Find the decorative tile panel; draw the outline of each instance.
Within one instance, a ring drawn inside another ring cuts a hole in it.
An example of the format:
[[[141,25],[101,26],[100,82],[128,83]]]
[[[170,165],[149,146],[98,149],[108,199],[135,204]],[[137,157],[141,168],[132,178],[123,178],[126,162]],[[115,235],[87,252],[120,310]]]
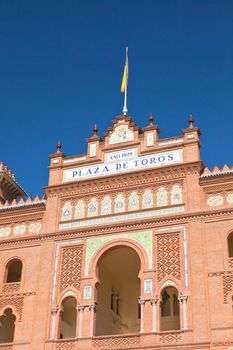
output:
[[[97,198],[93,198],[89,201],[88,206],[88,217],[90,217],[97,216],[98,214],[98,203],[96,199]]]
[[[76,205],[75,208],[74,219],[79,219],[84,218],[85,214],[85,205],[83,200],[78,200]]]
[[[129,195],[128,204],[128,209],[129,211],[134,210],[138,210],[139,208],[139,197],[137,192],[135,191],[134,191]]]
[[[111,214],[112,208],[112,203],[111,199],[109,195],[108,195],[104,197],[103,200],[101,204],[101,215],[104,215]]]
[[[224,196],[218,195],[212,195],[214,196],[210,196],[207,200],[207,204],[210,206],[219,206],[223,205],[224,198],[222,197]]]
[[[168,196],[167,191],[164,187],[160,187],[156,193],[156,205],[157,207],[162,206],[167,206],[168,204]]]
[[[148,260],[149,268],[152,268],[152,231],[144,231],[142,232],[133,232],[125,234],[120,234],[110,235],[98,237],[87,239],[85,262],[85,276],[88,276],[88,274],[90,262],[92,258],[99,248],[109,242],[123,238],[125,238],[130,239],[139,243],[145,250],[147,254]]]
[[[152,208],[153,206],[153,194],[151,190],[150,189],[146,189],[143,194],[142,197],[142,208],[144,209],[148,208]]]
[[[0,237],[6,237],[10,235],[11,231],[11,227],[9,226],[4,226],[0,227]]]
[[[30,224],[28,229],[30,233],[38,234],[41,230],[41,228],[42,226],[40,222],[34,222]]]
[[[114,211],[116,213],[124,212],[125,210],[125,198],[123,194],[121,193],[120,193],[116,196],[115,200]]]
[[[230,204],[232,204],[233,202],[233,193],[229,193],[226,198],[227,202]]]
[[[63,207],[62,209],[61,220],[63,221],[67,220],[71,220],[72,216],[72,206],[70,202],[66,202]]]
[[[180,186],[178,185],[174,185],[171,190],[171,205],[177,204],[181,204],[183,201],[182,194],[182,190]]]

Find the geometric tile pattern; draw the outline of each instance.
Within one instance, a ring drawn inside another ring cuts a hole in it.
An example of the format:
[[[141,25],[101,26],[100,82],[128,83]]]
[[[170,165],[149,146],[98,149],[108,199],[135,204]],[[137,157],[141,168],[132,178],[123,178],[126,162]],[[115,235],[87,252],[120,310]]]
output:
[[[119,336],[121,337],[110,337],[100,338],[99,336],[97,340],[97,338],[92,340],[92,347],[99,348],[99,349],[110,348],[119,348],[121,349],[125,347],[137,346],[140,345],[140,337],[138,336],[127,336],[123,337]]]
[[[60,292],[61,292],[68,287],[71,286],[75,287],[76,289],[80,289],[81,267],[82,269],[82,257],[83,249],[82,245],[77,245],[75,246],[62,248],[61,259],[61,267],[59,288]]]
[[[159,282],[167,275],[171,275],[180,280],[180,238],[178,233],[173,234],[165,234],[157,235],[157,249],[156,253],[157,259],[157,277]]]

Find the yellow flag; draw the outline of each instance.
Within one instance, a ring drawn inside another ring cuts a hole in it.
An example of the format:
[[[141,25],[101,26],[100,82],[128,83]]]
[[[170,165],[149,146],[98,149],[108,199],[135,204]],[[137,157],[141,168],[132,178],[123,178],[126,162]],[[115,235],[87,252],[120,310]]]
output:
[[[128,56],[126,53],[126,60],[124,70],[122,81],[121,88],[121,92],[124,93],[128,84]]]

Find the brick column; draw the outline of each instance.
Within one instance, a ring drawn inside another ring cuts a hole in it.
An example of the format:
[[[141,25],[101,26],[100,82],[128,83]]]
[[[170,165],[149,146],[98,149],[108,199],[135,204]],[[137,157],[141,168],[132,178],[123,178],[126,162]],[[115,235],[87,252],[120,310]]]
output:
[[[94,302],[94,304],[89,306],[90,316],[90,320],[89,335],[91,338],[93,335],[94,331],[93,327],[94,329],[94,316],[96,309],[96,305]]]
[[[187,304],[188,296],[180,296],[180,300],[182,308],[183,314],[183,325],[182,329],[185,330],[189,329],[188,328],[187,311]]]
[[[56,333],[57,323],[59,323],[59,320],[57,320],[57,315],[58,309],[57,307],[53,307],[51,311],[51,322],[50,335],[50,339],[54,339],[58,337],[55,336]]]
[[[79,313],[79,319],[78,326],[78,330],[76,330],[76,335],[78,332],[78,336],[79,338],[82,337],[83,320],[83,315],[85,307],[85,306],[78,305],[77,308],[77,309]]]
[[[144,331],[144,312],[145,300],[140,299],[139,302],[141,314],[141,320],[140,329],[140,333],[143,333]]]
[[[150,302],[152,306],[152,332],[157,332],[157,325],[156,321],[157,315],[157,307],[158,299],[152,299]]]

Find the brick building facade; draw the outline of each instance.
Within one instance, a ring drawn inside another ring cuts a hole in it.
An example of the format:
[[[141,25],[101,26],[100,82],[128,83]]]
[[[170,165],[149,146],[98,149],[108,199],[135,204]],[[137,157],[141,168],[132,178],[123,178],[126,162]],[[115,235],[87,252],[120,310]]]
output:
[[[117,116],[102,140],[99,136],[95,127],[93,136],[87,139],[87,154],[65,157],[58,143],[56,153],[50,156],[49,179],[44,198],[30,199],[17,182],[14,175],[4,164],[0,164],[0,350],[13,350],[144,349],[233,349],[233,169],[226,166],[209,171],[200,159],[199,129],[193,125],[193,118],[189,117],[189,125],[180,136],[159,140],[159,129],[150,117],[148,126],[141,130],[128,115]]]

